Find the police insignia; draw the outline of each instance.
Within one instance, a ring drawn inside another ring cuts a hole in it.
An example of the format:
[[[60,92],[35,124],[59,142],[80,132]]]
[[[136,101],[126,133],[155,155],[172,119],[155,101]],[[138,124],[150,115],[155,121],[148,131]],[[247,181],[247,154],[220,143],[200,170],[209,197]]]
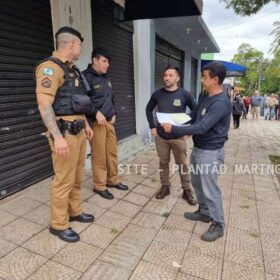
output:
[[[54,74],[54,70],[55,69],[51,68],[46,67],[48,68],[43,68],[43,73],[44,75],[53,76]]]
[[[112,87],[112,85],[110,81],[108,81],[109,88],[110,87]]]
[[[206,108],[203,108],[202,112],[201,113],[202,116],[206,114]]]
[[[95,84],[97,85],[93,85],[93,88],[96,90],[100,88],[102,86],[99,84]]]
[[[179,107],[177,106],[181,106],[181,100],[179,99],[174,99],[173,105]]]
[[[41,86],[46,88],[50,88],[52,83],[48,78],[44,78],[41,82]]]

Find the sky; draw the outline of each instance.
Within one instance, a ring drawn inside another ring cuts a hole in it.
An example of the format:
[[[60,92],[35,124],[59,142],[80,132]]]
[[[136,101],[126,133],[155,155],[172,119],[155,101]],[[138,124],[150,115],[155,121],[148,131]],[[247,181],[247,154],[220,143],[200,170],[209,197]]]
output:
[[[247,17],[236,16],[232,9],[225,9],[225,3],[221,3],[219,0],[204,0],[203,12],[202,16],[207,25],[214,37],[220,48],[220,53],[215,55],[215,59],[230,61],[237,52],[238,47],[243,43],[247,43],[264,53],[264,57],[272,57],[269,53],[273,39],[273,35],[269,35],[273,29],[273,22],[278,20],[280,20],[280,5],[277,6],[275,3],[271,3],[264,6],[257,14]]]

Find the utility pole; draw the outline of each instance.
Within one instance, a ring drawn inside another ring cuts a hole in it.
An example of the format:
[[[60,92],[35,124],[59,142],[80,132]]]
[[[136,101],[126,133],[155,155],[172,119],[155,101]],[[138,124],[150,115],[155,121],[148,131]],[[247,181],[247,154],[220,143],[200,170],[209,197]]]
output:
[[[261,87],[262,73],[262,63],[263,61],[261,57],[259,64],[259,70],[258,68],[259,72],[259,75],[258,88],[259,93],[261,93]]]

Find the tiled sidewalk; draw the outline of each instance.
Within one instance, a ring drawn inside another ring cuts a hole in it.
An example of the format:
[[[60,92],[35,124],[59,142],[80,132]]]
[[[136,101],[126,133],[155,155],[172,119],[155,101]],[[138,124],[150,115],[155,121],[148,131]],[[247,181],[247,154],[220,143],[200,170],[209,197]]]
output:
[[[81,235],[81,242],[74,244],[68,244],[51,235],[47,229],[50,217],[49,198],[50,179],[45,180],[0,202],[0,279],[16,280],[20,279],[87,280],[100,279],[104,280],[149,279],[184,279],[267,280],[280,279],[280,185],[275,174],[253,175],[240,175],[235,172],[235,164],[270,164],[269,154],[280,155],[279,139],[280,135],[280,121],[261,121],[244,120],[239,130],[230,130],[230,139],[226,145],[226,155],[227,173],[220,176],[220,183],[222,187],[227,225],[224,237],[213,243],[207,243],[200,240],[200,235],[208,228],[209,224],[187,221],[183,216],[184,211],[193,211],[197,208],[189,206],[181,198],[180,182],[177,174],[172,177],[172,193],[162,201],[154,199],[154,195],[159,188],[158,159],[154,148],[138,153],[132,164],[149,164],[148,175],[134,174],[123,176],[122,182],[129,184],[130,192],[114,191],[115,199],[111,201],[100,198],[92,192],[91,174],[88,174],[83,184],[84,211],[95,215],[96,221],[92,224],[82,224],[75,222],[70,225]],[[188,140],[189,152],[191,152],[191,140]]]

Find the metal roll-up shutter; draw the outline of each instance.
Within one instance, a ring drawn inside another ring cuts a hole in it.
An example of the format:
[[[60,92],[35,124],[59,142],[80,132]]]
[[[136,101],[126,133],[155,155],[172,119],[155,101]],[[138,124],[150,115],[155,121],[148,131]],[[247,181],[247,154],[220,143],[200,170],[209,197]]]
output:
[[[52,174],[52,165],[48,143],[43,133],[44,129],[37,107],[35,92],[35,83],[33,77],[33,70],[35,65],[42,59],[50,55],[53,48],[53,40],[50,4],[48,0],[30,0],[26,1],[16,0],[1,0],[0,13],[0,198],[26,187]]]
[[[156,44],[155,65],[155,88],[156,90],[163,87],[163,74],[164,70],[168,65],[172,65],[177,67],[180,69],[181,73],[181,77],[183,77],[183,68],[184,52],[169,43],[161,38],[157,36],[156,37]],[[183,86],[183,79],[181,79],[181,81],[180,85]]]
[[[121,23],[114,17],[121,7],[112,1],[114,0],[92,0],[92,15],[93,47],[100,47],[104,48],[109,52],[111,57],[110,66],[108,74],[109,79],[112,81],[114,98],[117,110],[117,116],[116,131],[118,140],[120,140],[136,133],[135,108],[134,79],[133,54],[133,22]]]

